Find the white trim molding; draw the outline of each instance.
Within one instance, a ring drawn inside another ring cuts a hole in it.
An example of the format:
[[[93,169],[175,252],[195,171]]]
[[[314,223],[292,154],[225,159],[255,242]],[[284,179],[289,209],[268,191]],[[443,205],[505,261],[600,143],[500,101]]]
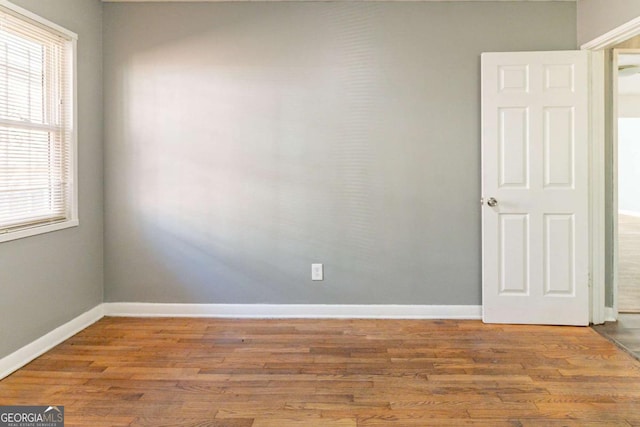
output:
[[[609,48],[640,34],[640,17],[638,17],[586,43],[581,46],[581,49],[586,50],[600,50]]]
[[[617,321],[617,317],[616,312],[612,307],[605,307],[604,312],[604,321],[607,322],[613,322]]]
[[[17,231],[5,233],[0,233],[0,243],[10,241],[46,233],[52,232],[69,228],[76,227],[79,225],[79,221],[76,216],[76,219],[67,220],[45,225],[39,225],[34,227],[22,229]]]
[[[328,318],[398,319],[465,319],[474,320],[481,319],[481,305],[333,305],[311,304],[183,304],[161,303],[104,303],[104,316],[133,317],[206,317],[229,318]]]
[[[78,36],[76,33],[69,30],[36,14],[7,0],[0,0],[0,6],[5,7],[7,12],[20,15],[27,18],[36,24],[48,30],[54,30],[64,37],[67,37],[73,40],[77,40]]]
[[[589,133],[590,155],[589,175],[590,185],[590,213],[589,217],[590,225],[590,271],[589,276],[591,316],[590,320],[592,324],[602,324],[605,320],[605,295],[606,283],[605,217],[605,145],[606,141],[605,130],[605,60],[603,51],[590,51],[590,129]]]
[[[104,316],[102,303],[92,309],[80,315],[50,332],[1,359],[0,360],[0,379],[4,378],[46,352],[99,320]]]

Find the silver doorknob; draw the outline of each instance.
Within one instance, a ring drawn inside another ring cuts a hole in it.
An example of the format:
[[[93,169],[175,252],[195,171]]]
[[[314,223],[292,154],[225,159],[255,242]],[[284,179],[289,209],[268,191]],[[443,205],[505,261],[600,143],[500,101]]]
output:
[[[492,197],[488,199],[487,204],[490,207],[494,207],[498,205],[498,201],[494,198]]]

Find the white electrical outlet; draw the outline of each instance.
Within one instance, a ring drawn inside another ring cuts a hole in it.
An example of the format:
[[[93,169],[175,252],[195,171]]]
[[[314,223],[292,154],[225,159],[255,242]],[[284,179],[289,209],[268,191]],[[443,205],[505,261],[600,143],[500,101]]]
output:
[[[319,263],[315,264],[312,264],[312,269],[311,274],[313,282],[314,281],[322,281],[323,279],[323,264]]]

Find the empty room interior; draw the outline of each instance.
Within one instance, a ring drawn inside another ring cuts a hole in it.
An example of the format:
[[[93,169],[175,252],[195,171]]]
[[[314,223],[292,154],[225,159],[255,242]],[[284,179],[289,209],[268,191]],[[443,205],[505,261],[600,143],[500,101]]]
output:
[[[219,0],[0,0],[0,426],[75,426],[362,427],[375,426],[567,426],[640,426],[640,0],[223,1]]]
[[[618,275],[619,279],[618,296],[618,306],[620,313],[640,313],[640,184],[640,176],[638,172],[640,168],[640,128],[640,75],[634,71],[640,70],[640,52],[632,49],[619,49],[617,53],[617,61],[618,75],[617,79],[618,109],[617,141],[618,223]]]

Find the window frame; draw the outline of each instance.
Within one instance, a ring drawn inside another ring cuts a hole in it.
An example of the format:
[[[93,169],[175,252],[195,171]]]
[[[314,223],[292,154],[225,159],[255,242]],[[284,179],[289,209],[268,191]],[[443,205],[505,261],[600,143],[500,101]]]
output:
[[[70,87],[71,93],[70,98],[71,106],[70,110],[72,115],[71,124],[69,155],[70,169],[70,192],[67,209],[67,219],[48,223],[46,222],[18,228],[14,230],[10,229],[0,233],[0,243],[79,226],[78,209],[78,128],[77,105],[77,45],[78,35],[30,11],[16,5],[7,0],[0,0],[0,9],[5,12],[25,21],[68,39],[68,46],[70,50],[68,69],[70,73]]]

